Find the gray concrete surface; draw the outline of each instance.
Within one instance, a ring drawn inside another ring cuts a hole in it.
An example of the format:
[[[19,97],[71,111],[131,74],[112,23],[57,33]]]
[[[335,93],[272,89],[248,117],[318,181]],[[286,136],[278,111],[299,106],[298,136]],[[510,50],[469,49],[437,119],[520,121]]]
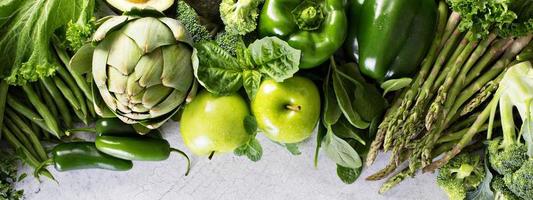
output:
[[[249,200],[297,200],[301,199],[310,200],[396,199],[401,200],[420,200],[429,199],[433,200],[446,199],[445,195],[435,183],[433,174],[420,174],[414,179],[408,179],[384,195],[379,195],[377,192],[382,182],[370,182],[360,178],[356,183],[349,185],[344,184],[337,178],[334,163],[322,154],[319,158],[318,170],[313,167],[313,158],[315,143],[314,137],[300,145],[301,156],[293,156],[283,148],[258,135],[264,150],[263,158],[258,162],[252,162],[243,157],[237,157],[232,154],[217,155],[211,160],[203,158],[192,156],[192,170],[189,176],[183,176],[185,171],[185,161],[179,155],[173,155],[165,162],[135,162],[133,169],[127,172],[112,172],[100,170],[85,170],[69,172],[56,172],[50,167],[59,184],[46,180],[41,183],[29,177],[17,185],[25,191],[26,199],[33,200],[149,200]],[[178,124],[170,121],[163,128],[164,137],[168,139],[173,146],[186,150],[179,136]],[[381,155],[372,167],[364,170],[362,178],[385,166],[388,157]]]

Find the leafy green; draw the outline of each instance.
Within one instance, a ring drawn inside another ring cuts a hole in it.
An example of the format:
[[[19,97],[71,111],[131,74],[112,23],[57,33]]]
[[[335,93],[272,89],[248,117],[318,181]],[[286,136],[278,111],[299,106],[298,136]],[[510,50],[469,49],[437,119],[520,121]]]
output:
[[[298,144],[295,143],[289,144],[288,143],[284,145],[289,152],[293,155],[301,155],[301,151],[299,149]]]
[[[234,154],[238,156],[243,156],[243,155],[247,156],[250,160],[255,162],[260,160],[262,156],[262,148],[259,142],[255,138],[251,138],[247,143],[240,147],[234,150]]]
[[[347,184],[351,184],[355,182],[360,175],[362,170],[362,167],[356,168],[347,168],[340,165],[337,165],[337,167],[336,171],[338,176],[343,182]]]
[[[461,30],[470,30],[474,32],[474,37],[479,38],[484,38],[489,35],[490,32],[495,31],[501,36],[505,37],[510,36],[521,36],[533,31],[533,21],[532,17],[533,9],[533,3],[529,0],[448,0],[450,7],[456,12],[460,13],[462,19],[459,25]]]
[[[213,42],[204,42],[197,45],[196,59],[193,59],[193,66],[195,75],[203,86],[212,93],[220,95],[225,95],[236,92],[243,86],[251,99],[259,87],[262,77],[273,79],[277,81],[282,81],[293,76],[298,69],[299,62],[301,51],[291,47],[284,41],[275,37],[266,37],[252,43],[248,48],[240,47],[235,48],[237,57],[233,57],[229,53]]]
[[[381,84],[381,88],[384,90],[383,95],[385,95],[389,92],[397,91],[399,90],[407,87],[410,86],[411,82],[412,82],[412,78],[402,78],[398,79],[391,79],[386,81]]]
[[[12,4],[5,5],[0,7],[0,12],[4,16],[11,16],[9,20],[3,22],[4,24],[0,30],[0,52],[2,52],[0,59],[3,63],[0,69],[1,76],[6,77],[9,83],[20,85],[31,81],[35,81],[40,78],[52,75],[55,71],[59,64],[53,52],[51,44],[51,38],[56,30],[66,25],[71,21],[76,21],[82,13],[85,8],[78,5],[89,5],[91,0],[50,0],[44,1],[20,0],[16,6]]]
[[[335,135],[331,130],[328,130],[327,134],[326,134],[322,143],[322,146],[327,156],[339,165],[349,168],[358,168],[362,166],[362,162],[357,152],[344,140]]]
[[[244,35],[251,32],[255,30],[257,25],[257,18],[259,14],[259,6],[262,2],[262,0],[222,0],[220,6],[220,10],[221,18],[225,25],[225,31],[235,34]]]
[[[17,177],[17,171],[18,167],[17,163],[18,159],[9,153],[2,151],[0,154],[0,199],[4,200],[16,200],[23,199],[23,190],[16,190],[14,184],[22,179],[26,176],[24,175],[19,176],[21,177]]]

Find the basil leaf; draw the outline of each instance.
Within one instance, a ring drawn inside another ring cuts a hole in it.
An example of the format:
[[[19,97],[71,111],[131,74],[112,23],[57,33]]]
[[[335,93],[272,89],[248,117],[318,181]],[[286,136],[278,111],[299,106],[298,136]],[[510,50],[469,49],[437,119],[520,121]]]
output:
[[[351,184],[355,182],[360,175],[362,170],[362,167],[356,168],[347,168],[340,165],[337,165],[337,167],[336,171],[338,176],[341,180],[342,181],[347,184]]]
[[[250,159],[250,160],[255,162],[260,160],[262,156],[262,148],[259,142],[255,138],[251,138],[247,143],[240,147],[234,150],[234,154],[238,156],[242,156],[244,155]]]
[[[355,111],[352,105],[352,102],[348,93],[348,91],[337,73],[333,73],[332,75],[333,79],[333,86],[341,111],[351,124],[358,128],[362,129],[366,129],[369,125],[369,123],[364,121],[359,114],[360,113],[355,112]]]
[[[341,118],[338,122],[331,127],[333,133],[337,136],[344,139],[353,139],[357,141],[363,145],[367,144],[364,140],[359,134],[360,131],[358,130],[349,123],[345,118]]]
[[[201,85],[205,87],[209,92],[220,95],[226,95],[237,92],[242,87],[243,81],[243,75],[242,77],[243,68],[238,64],[237,59],[233,57],[227,52],[213,42],[206,42],[196,45],[197,50],[193,52],[193,65],[194,73]]]
[[[525,145],[526,145],[528,150],[527,153],[530,158],[533,158],[533,121],[530,116],[532,115],[530,114],[529,113],[527,118],[525,119],[521,128],[521,134],[523,137],[525,141]]]
[[[410,78],[401,78],[399,79],[393,79],[386,81],[381,84],[381,88],[384,90],[383,95],[384,97],[388,92],[397,91],[406,87],[410,86],[412,79]]]
[[[258,128],[257,122],[254,116],[250,115],[249,115],[245,117],[244,122],[244,127],[247,133],[255,136],[256,133]]]
[[[298,144],[294,143],[288,144],[290,143],[288,143],[284,145],[287,149],[292,155],[301,155],[301,152],[299,150]]]
[[[328,74],[323,84],[324,101],[323,112],[323,121],[325,125],[330,126],[336,123],[341,116],[342,115],[342,111],[341,111],[333,90],[333,88],[331,84],[331,66],[328,71]]]
[[[319,150],[321,147],[325,136],[327,132],[327,130],[323,125],[323,123],[320,123],[318,126],[317,137],[317,141],[315,149],[314,160],[314,166],[317,167],[318,165],[318,158]]]
[[[329,129],[326,135],[322,144],[325,152],[328,157],[338,164],[345,167],[352,168],[358,168],[362,166],[362,162],[360,157],[356,151],[344,140],[336,136]]]
[[[258,71],[269,76],[271,78],[278,82],[282,81],[293,76],[298,70],[299,62],[300,64],[301,51],[297,49],[293,48],[286,42],[276,37],[265,37],[250,44],[248,48],[250,52],[252,58]]]
[[[243,85],[249,98],[252,99],[253,99],[260,86],[262,76],[261,75],[259,72],[250,70],[246,70],[243,74]]]

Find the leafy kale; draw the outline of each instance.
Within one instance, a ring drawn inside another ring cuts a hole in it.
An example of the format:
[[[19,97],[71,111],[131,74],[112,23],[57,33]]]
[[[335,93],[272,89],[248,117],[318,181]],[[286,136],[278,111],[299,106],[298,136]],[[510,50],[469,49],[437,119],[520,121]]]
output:
[[[23,198],[23,190],[16,190],[13,184],[23,177],[19,178],[17,176],[17,159],[9,153],[4,152],[0,152],[0,200],[18,200]]]

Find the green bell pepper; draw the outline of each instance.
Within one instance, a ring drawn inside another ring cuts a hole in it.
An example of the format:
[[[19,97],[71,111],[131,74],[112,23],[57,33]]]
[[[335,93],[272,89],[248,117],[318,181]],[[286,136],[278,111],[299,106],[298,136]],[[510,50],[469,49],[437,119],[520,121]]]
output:
[[[417,70],[432,42],[436,28],[438,15],[435,0],[365,0],[361,9],[360,18],[358,22],[359,64],[362,73],[370,77],[379,81],[410,76]]]
[[[302,51],[302,55],[299,68],[304,69],[312,68],[318,66],[329,59],[343,44],[346,37],[347,23],[347,19],[345,9],[346,0],[267,0],[264,5],[259,18],[259,32],[261,36],[275,36],[287,41],[289,45]]]
[[[348,11],[347,15],[348,19],[348,31],[346,40],[344,46],[345,44],[344,49],[345,49],[347,54],[352,60],[357,62],[359,58],[359,46],[357,38],[358,32],[358,22],[362,6],[364,2],[364,0],[349,0],[348,3]]]

